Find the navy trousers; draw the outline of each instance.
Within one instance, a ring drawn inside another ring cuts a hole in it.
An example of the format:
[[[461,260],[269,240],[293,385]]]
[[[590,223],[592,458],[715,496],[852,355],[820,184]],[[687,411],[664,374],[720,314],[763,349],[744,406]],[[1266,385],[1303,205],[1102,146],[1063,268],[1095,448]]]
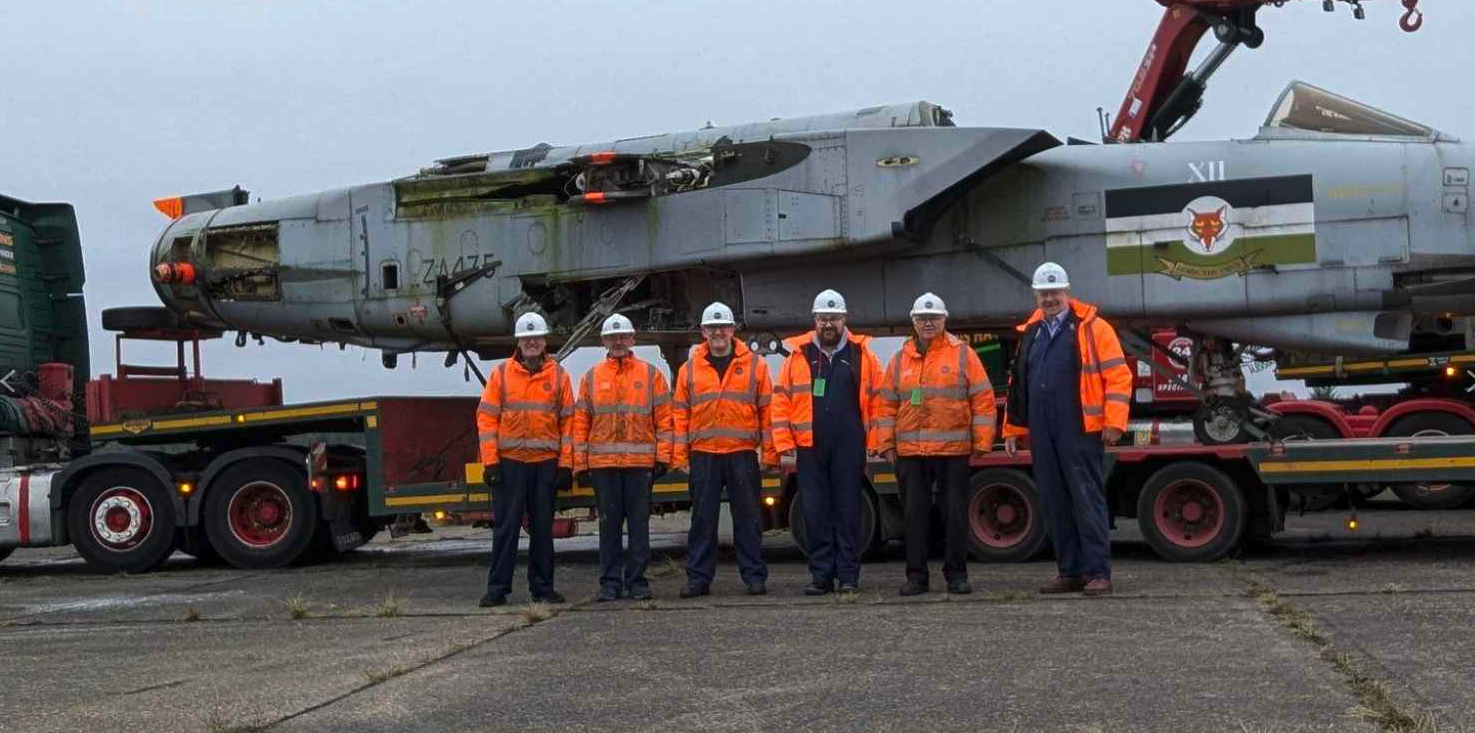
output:
[[[1066,578],[1107,579],[1111,577],[1109,518],[1103,478],[1104,447],[1099,433],[1085,433],[1080,423],[1080,415],[1055,415],[1058,411],[1042,410],[1040,415],[1031,404],[1030,447],[1033,458],[1033,473],[1058,566],[1059,575]]]
[[[495,522],[491,562],[488,581],[488,594],[509,595],[518,554],[518,541],[524,515],[528,515],[530,536],[528,578],[530,593],[536,600],[552,591],[554,578],[552,528],[557,462],[556,458],[532,464],[503,459],[498,464],[502,479],[501,483],[492,493],[492,503]]]
[[[861,502],[865,501],[863,494],[863,475],[865,456],[864,434],[848,440],[819,440],[814,448],[798,448],[796,458],[799,486],[799,499],[806,530],[808,567],[813,580],[824,586],[835,580],[842,584],[858,584],[860,569],[860,547],[867,538],[861,538]]]
[[[596,493],[599,515],[599,535],[600,587],[618,593],[648,588],[646,573],[650,554],[649,521],[652,472],[646,468],[590,469],[590,478]],[[622,529],[628,523],[628,554],[622,552]]]
[[[689,586],[708,587],[714,578],[717,558],[718,526],[722,493],[725,486],[733,525],[734,544],[741,577],[745,585],[767,580],[768,572],[761,550],[762,526],[759,504],[761,477],[756,452],[747,451],[719,454],[693,451],[690,456],[689,492],[691,501],[691,524],[688,537],[687,577]]]

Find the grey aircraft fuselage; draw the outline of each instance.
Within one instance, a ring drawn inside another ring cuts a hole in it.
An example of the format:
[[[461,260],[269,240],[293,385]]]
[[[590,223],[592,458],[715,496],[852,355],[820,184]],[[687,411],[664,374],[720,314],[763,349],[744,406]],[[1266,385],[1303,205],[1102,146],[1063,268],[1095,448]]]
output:
[[[807,329],[813,294],[832,287],[846,295],[853,327],[874,332],[905,331],[912,300],[926,290],[944,297],[954,329],[1005,329],[1034,310],[1028,275],[1047,259],[1066,266],[1074,293],[1120,325],[1169,325],[1261,346],[1339,354],[1403,352],[1417,333],[1449,334],[1475,309],[1475,252],[1467,197],[1472,150],[1448,135],[1293,84],[1257,136],[1234,141],[1064,145],[1041,130],[953,127],[947,112],[928,102],[579,146],[534,148],[450,159],[408,178],[247,205],[187,213],[173,221],[155,243],[150,264],[191,262],[199,275],[193,283],[154,281],[163,303],[201,325],[312,342],[343,342],[395,352],[452,350],[458,341],[485,354],[504,353],[516,315],[534,307],[549,315],[557,337],[573,327],[602,293],[632,277],[641,277],[617,308],[659,341],[690,341],[699,310],[712,299],[728,302],[749,332]],[[1315,130],[1318,115],[1339,133]]]

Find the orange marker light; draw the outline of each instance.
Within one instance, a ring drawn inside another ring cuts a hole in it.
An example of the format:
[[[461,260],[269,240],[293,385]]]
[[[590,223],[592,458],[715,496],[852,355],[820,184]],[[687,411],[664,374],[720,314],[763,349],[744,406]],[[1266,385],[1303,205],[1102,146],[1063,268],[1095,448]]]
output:
[[[440,521],[445,520],[446,516],[446,512],[442,511],[435,511],[433,516],[435,520]]]
[[[348,490],[350,487],[350,477],[346,475],[340,475],[335,480],[335,488],[339,490]]]
[[[179,219],[183,214],[183,197],[176,196],[154,199],[153,204],[156,209],[171,219]]]
[[[773,507],[776,503],[776,497],[769,496],[764,498],[764,502],[766,506]]]
[[[1359,527],[1359,520],[1354,516],[1348,518],[1345,523],[1347,530],[1352,531],[1356,531]]]
[[[319,476],[315,476],[310,480],[310,485],[313,490],[320,490],[324,488],[325,482],[323,478]]]
[[[192,493],[194,489],[193,485],[187,482],[178,483],[178,491],[184,495],[188,495]]]
[[[1447,366],[1445,369],[1445,375],[1448,377],[1452,377],[1456,376],[1457,372],[1456,368],[1452,366]]]

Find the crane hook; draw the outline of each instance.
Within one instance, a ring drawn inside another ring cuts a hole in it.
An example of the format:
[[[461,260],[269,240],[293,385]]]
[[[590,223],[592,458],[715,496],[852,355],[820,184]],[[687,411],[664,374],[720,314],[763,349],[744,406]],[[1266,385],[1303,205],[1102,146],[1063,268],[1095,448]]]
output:
[[[1421,28],[1423,20],[1422,12],[1417,9],[1419,0],[1402,0],[1402,4],[1406,11],[1400,20],[1400,27],[1406,32],[1413,33]]]

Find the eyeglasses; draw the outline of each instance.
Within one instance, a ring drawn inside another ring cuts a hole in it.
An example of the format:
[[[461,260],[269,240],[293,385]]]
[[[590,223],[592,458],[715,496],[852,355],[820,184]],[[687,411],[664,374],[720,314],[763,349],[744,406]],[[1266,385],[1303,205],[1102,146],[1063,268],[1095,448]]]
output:
[[[816,322],[818,323],[830,325],[837,325],[843,323],[845,319],[843,316],[837,316],[832,315],[828,316],[816,316]]]

